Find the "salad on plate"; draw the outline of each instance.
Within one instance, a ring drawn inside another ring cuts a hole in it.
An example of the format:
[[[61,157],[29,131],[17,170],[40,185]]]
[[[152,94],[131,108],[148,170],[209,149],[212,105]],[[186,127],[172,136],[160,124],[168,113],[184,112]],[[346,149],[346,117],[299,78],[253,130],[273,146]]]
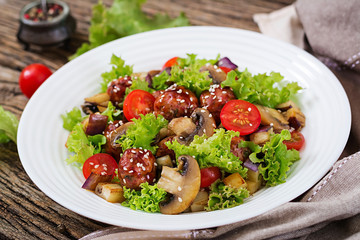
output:
[[[186,212],[211,211],[234,207],[242,204],[244,200],[262,188],[275,186],[285,182],[291,165],[300,159],[299,151],[303,148],[305,140],[301,131],[305,124],[305,117],[301,110],[292,100],[302,88],[295,82],[286,82],[280,74],[275,72],[253,75],[247,69],[240,71],[237,65],[228,58],[218,56],[214,59],[202,59],[193,53],[184,57],[172,57],[160,69],[147,72],[133,72],[133,67],[125,64],[124,60],[114,54],[111,59],[112,69],[102,74],[101,90],[97,94],[86,98],[81,108],[76,107],[62,115],[63,127],[70,132],[65,145],[70,153],[66,162],[81,168],[85,179],[82,188],[89,190],[108,201],[137,210],[167,214],[177,214]]]

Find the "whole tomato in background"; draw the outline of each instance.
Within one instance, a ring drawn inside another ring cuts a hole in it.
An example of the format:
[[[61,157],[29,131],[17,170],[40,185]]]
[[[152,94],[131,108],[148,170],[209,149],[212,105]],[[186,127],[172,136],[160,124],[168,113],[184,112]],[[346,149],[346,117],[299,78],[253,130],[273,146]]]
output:
[[[39,87],[52,73],[50,69],[46,66],[42,64],[36,63],[29,65],[23,69],[19,77],[19,85],[20,89],[26,97],[30,98]]]

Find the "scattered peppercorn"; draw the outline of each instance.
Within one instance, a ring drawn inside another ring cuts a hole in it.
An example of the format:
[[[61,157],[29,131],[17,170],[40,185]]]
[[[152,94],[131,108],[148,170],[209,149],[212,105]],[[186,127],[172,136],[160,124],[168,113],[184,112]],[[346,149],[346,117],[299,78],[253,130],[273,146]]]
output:
[[[35,6],[30,9],[24,14],[24,18],[35,22],[42,21],[49,21],[58,16],[63,12],[63,8],[61,5],[53,3],[48,3],[46,8],[47,10],[45,14],[44,12],[40,5]]]

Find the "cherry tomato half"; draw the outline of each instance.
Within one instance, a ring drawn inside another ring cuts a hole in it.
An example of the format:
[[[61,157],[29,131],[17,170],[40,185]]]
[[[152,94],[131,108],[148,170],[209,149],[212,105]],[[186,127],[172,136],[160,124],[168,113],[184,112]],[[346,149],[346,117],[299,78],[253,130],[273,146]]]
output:
[[[179,57],[174,57],[170,59],[163,65],[162,70],[163,70],[168,67],[172,67],[173,65],[177,64],[177,61]]]
[[[299,151],[304,145],[305,143],[305,139],[302,133],[297,131],[292,131],[291,134],[291,138],[292,139],[283,141],[283,142],[287,147],[287,149],[294,149]]]
[[[140,114],[146,115],[147,114],[153,112],[154,108],[155,97],[150,93],[146,91],[138,89],[134,90],[127,95],[124,101],[123,107],[123,111],[126,118],[126,119],[130,121],[131,119],[136,118],[136,119],[140,118]]]
[[[83,166],[83,174],[86,179],[89,177],[92,172],[93,172],[100,175],[114,175],[115,171],[118,167],[118,165],[114,158],[110,155],[105,153],[98,153],[88,158],[85,162]]]
[[[50,69],[44,65],[39,63],[35,63],[29,65],[23,69],[19,77],[19,85],[20,89],[26,97],[30,98],[39,87],[52,73]]]
[[[232,69],[227,67],[220,66],[219,68],[225,73],[227,74],[228,72],[232,71]]]
[[[231,100],[225,104],[221,111],[220,116],[221,122],[226,129],[240,132],[240,135],[247,135],[253,133],[259,126],[261,122],[261,116],[259,111],[256,106],[246,101],[242,100]]]
[[[214,182],[221,177],[221,173],[219,168],[217,167],[207,167],[209,168],[204,168],[200,170],[201,174],[201,183],[200,187],[207,187],[211,185]]]

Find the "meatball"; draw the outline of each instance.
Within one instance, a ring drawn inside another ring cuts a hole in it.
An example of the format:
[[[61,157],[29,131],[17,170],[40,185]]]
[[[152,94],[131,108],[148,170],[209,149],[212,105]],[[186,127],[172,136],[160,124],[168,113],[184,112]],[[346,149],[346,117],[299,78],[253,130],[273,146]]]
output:
[[[198,108],[198,100],[194,93],[187,89],[182,86],[178,86],[174,84],[157,97],[154,104],[154,113],[158,115],[158,114],[163,115],[165,119],[170,120],[174,118],[186,116],[190,116],[194,109]]]
[[[110,101],[116,106],[123,101],[125,94],[125,90],[132,85],[132,81],[130,76],[124,76],[126,77],[121,77],[111,82],[110,83],[107,89],[107,93],[110,97]]]
[[[119,161],[120,157],[121,152],[122,154],[122,149],[120,146],[115,148],[112,142],[111,136],[117,128],[121,126],[123,123],[123,121],[122,121],[117,120],[113,122],[108,124],[104,131],[104,136],[106,137],[105,152],[111,155],[118,161]]]
[[[221,88],[220,85],[211,85],[210,89],[208,91],[204,91],[200,96],[200,106],[207,109],[212,115],[217,124],[221,123],[220,122],[220,114],[221,110],[223,107],[228,101],[236,99],[236,98],[233,92],[229,87]]]
[[[122,185],[128,188],[138,190],[141,183],[146,183],[144,182],[152,183],[154,182],[156,175],[155,157],[153,155],[149,150],[138,149],[132,148],[134,149],[129,149],[125,150],[119,162],[119,177]]]
[[[241,137],[233,137],[231,140],[230,151],[243,162],[248,158],[251,152],[251,151],[249,148],[245,147],[240,147],[238,146],[240,142],[245,140],[245,138],[240,136]]]

